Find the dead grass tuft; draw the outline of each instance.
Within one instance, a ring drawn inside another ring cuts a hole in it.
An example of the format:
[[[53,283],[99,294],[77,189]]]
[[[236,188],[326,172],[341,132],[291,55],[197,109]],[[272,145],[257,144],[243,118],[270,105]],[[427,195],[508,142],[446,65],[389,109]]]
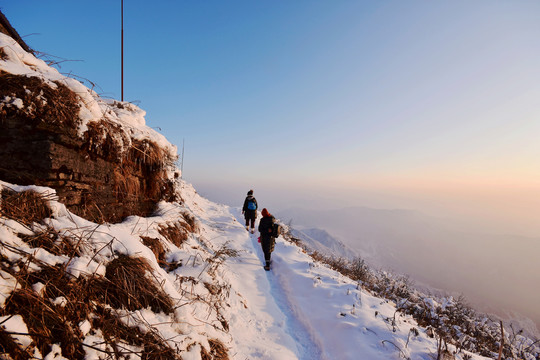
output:
[[[0,75],[0,99],[7,97],[23,99],[24,106],[21,110],[15,106],[0,106],[0,114],[9,117],[16,117],[25,120],[29,123],[39,126],[44,129],[49,129],[53,128],[58,129],[66,125],[70,128],[75,128],[80,121],[79,116],[80,105],[78,103],[78,96],[61,82],[55,81],[56,88],[51,87],[41,79],[37,77],[29,77],[22,75],[15,75],[2,72]]]
[[[35,293],[31,288],[27,287],[12,293],[5,306],[4,311],[8,314],[17,314],[22,316],[28,328],[30,334],[41,354],[47,354],[50,350],[50,344],[57,343],[61,344],[63,356],[72,359],[84,359],[84,353],[80,339],[82,335],[78,327],[69,321],[69,312],[59,306],[52,304],[48,298],[44,298]]]
[[[41,248],[46,250],[53,255],[66,255],[72,257],[81,255],[80,249],[69,239],[60,235],[57,231],[52,228],[47,228],[44,230],[31,235],[21,234],[16,235],[33,248]]]
[[[142,304],[131,303],[131,307],[143,306],[145,301],[149,302],[149,291],[158,299],[154,301],[154,308],[164,308],[162,294],[154,285],[148,286],[123,278],[123,284],[118,285],[119,280],[113,281],[97,276],[73,278],[60,266],[51,267],[40,263],[42,270],[36,272],[28,271],[29,263],[10,267],[7,259],[1,259],[1,268],[16,277],[20,287],[9,296],[4,307],[0,308],[0,316],[21,315],[28,328],[34,346],[45,356],[51,351],[51,344],[60,344],[63,356],[70,359],[84,359],[85,353],[84,337],[77,325],[86,320],[91,322],[94,331],[101,330],[107,344],[112,351],[107,350],[103,355],[107,358],[126,358],[135,354],[119,345],[120,341],[143,348],[141,353],[136,354],[144,359],[181,359],[176,351],[169,347],[166,341],[152,331],[144,333],[137,327],[127,327],[110,306],[122,307],[120,298],[123,296]],[[124,265],[133,278],[139,277],[142,282],[153,283],[144,277],[144,273],[150,267],[139,260],[121,257],[107,269],[109,273],[116,273],[116,279],[124,276],[118,268]],[[14,359],[26,359],[33,358],[15,344],[8,332],[2,330],[0,325],[0,351]],[[44,283],[43,294],[37,294],[31,286],[37,283]],[[52,302],[62,296],[65,300],[63,305],[56,305]],[[117,295],[131,287],[132,296]]]
[[[182,216],[187,225],[189,226],[188,229],[191,232],[197,232],[198,230],[197,220],[196,220],[195,216],[187,212],[183,212]]]
[[[227,360],[229,359],[228,355],[228,351],[226,347],[220,340],[216,339],[210,339],[208,340],[210,348],[210,351],[206,350],[202,345],[201,348],[201,360]]]
[[[203,282],[204,286],[206,287],[210,294],[214,295],[215,296],[219,295],[222,290],[222,287],[212,284],[213,283]]]
[[[224,259],[227,257],[238,257],[240,252],[229,247],[228,244],[224,244],[214,255],[214,258],[218,259]]]
[[[121,255],[108,264],[105,277],[109,280],[109,284],[105,290],[106,302],[117,308],[124,308],[132,311],[142,309],[149,307],[155,312],[162,312],[169,314],[173,312],[173,303],[172,299],[151,281],[147,276],[148,273],[152,273],[152,268],[145,259]]]
[[[182,260],[170,262],[166,261],[165,254],[166,256],[166,250],[161,240],[157,238],[153,238],[149,237],[141,236],[144,245],[148,247],[154,254],[160,267],[164,268],[167,272],[173,271],[182,266]]]
[[[11,335],[3,328],[0,322],[0,355],[9,354],[12,356],[6,359],[22,359],[26,360],[32,358],[31,354],[27,351],[25,351],[16,343]]]
[[[8,60],[9,58],[9,57],[3,48],[4,47],[0,48],[0,60]]]
[[[206,262],[205,269],[209,275],[214,276],[215,272],[218,268],[227,258],[234,257],[239,257],[239,251],[230,248],[228,242],[220,246],[218,250],[213,253],[213,255],[205,260]]]
[[[178,247],[181,247],[184,242],[188,239],[191,227],[185,222],[177,221],[177,222],[170,224],[166,226],[163,225],[159,227],[158,232],[165,238]]]
[[[31,190],[20,192],[16,192],[12,190],[3,188],[0,194],[0,215],[20,222],[28,226],[35,222],[40,223],[43,219],[51,217],[52,213],[47,201],[50,197],[50,195],[41,194]]]
[[[158,239],[149,237],[141,236],[144,245],[151,249],[154,254],[159,264],[162,265],[166,264],[165,257],[165,249],[163,246],[162,242]]]
[[[112,348],[116,358],[124,356],[128,359],[130,353],[116,344],[120,338],[130,345],[142,347],[142,353],[138,354],[142,359],[155,360],[163,360],[174,359],[181,360],[181,357],[172,349],[167,345],[166,341],[152,332],[143,333],[139,327],[129,327],[124,324],[118,316],[109,309],[100,308],[95,311],[92,321],[93,328],[101,329],[106,343]]]

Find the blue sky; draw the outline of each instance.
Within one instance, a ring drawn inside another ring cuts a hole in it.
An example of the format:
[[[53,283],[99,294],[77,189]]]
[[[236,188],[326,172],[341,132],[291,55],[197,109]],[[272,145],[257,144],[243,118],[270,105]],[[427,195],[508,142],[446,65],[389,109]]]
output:
[[[350,204],[459,212],[485,219],[513,222],[515,229],[527,227],[530,235],[540,230],[533,226],[540,200],[540,1],[159,1],[149,2],[125,0],[125,101],[136,101],[147,113],[147,125],[157,128],[180,148],[185,138],[185,178],[210,197],[231,204],[252,187],[272,205],[298,197],[307,202],[325,198],[346,199]],[[61,70],[91,80],[103,95],[120,99],[120,1],[22,1],[2,1],[0,8],[32,48],[70,61],[60,63]]]

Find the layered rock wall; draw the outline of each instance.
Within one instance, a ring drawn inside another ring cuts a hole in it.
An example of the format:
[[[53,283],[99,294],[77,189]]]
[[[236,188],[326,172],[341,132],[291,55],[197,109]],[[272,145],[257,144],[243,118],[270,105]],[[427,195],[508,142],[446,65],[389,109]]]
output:
[[[151,141],[128,139],[118,126],[105,120],[89,123],[87,129],[81,136],[78,126],[80,121],[78,99],[74,93],[60,83],[55,88],[37,78],[0,73],[0,118],[0,180],[23,185],[41,185],[55,188],[61,202],[65,203],[71,211],[83,217],[101,222],[117,222],[129,215],[150,215],[159,200],[173,200],[175,196],[172,181],[167,174],[167,167],[174,161],[167,152]]]

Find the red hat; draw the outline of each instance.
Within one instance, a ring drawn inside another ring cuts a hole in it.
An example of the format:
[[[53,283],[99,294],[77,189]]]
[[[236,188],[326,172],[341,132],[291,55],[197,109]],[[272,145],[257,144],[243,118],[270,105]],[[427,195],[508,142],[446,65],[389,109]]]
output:
[[[262,212],[261,212],[263,217],[266,217],[271,216],[271,215],[266,208],[263,208]]]

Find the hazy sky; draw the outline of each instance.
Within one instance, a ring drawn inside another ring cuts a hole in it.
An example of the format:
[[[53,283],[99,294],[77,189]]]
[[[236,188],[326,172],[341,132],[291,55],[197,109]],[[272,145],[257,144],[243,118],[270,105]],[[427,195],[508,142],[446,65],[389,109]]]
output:
[[[145,1],[125,0],[125,100],[138,102],[147,112],[147,124],[160,129],[180,149],[185,138],[184,178],[216,200],[241,203],[247,189],[254,188],[270,205],[293,194],[320,201],[321,194],[368,206],[413,208],[442,214],[520,234],[534,236],[540,234],[540,14],[540,2],[536,1],[195,1]],[[120,1],[5,1],[0,2],[1,9],[31,48],[63,59],[80,61],[60,63],[61,69],[92,81],[102,95],[120,99]]]

